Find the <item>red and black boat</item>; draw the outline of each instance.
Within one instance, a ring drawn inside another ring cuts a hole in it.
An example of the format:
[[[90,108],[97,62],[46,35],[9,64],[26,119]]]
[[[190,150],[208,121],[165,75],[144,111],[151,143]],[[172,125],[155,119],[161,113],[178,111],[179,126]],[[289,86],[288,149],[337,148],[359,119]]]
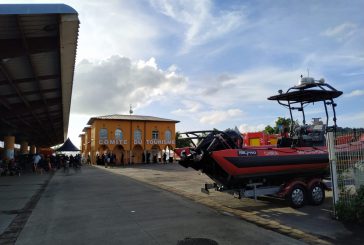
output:
[[[296,110],[302,113],[303,118],[301,127],[292,123],[290,127],[290,133],[279,139],[276,146],[264,146],[254,147],[242,145],[243,140],[241,134],[233,130],[220,131],[216,130],[208,131],[196,131],[183,133],[193,142],[198,142],[192,147],[176,149],[177,154],[181,157],[179,163],[185,167],[190,167],[203,172],[216,182],[220,189],[245,189],[252,184],[257,183],[263,186],[280,186],[280,196],[292,195],[292,186],[298,186],[304,199],[306,192],[319,191],[322,199],[314,201],[314,193],[308,196],[316,204],[321,204],[324,190],[321,180],[329,174],[329,162],[327,149],[325,145],[325,133],[330,130],[336,130],[336,116],[334,99],[343,94],[322,80],[317,81],[311,78],[301,78],[300,84],[290,88],[285,93],[280,90],[278,95],[269,97],[268,100],[274,100],[289,109],[291,119],[293,123],[292,111]],[[307,104],[322,102],[325,109],[326,123],[315,119],[311,125],[306,124],[304,109]],[[328,127],[329,115],[333,114],[333,125]],[[292,205],[298,207],[305,203],[297,203]],[[333,112],[329,113],[328,107],[332,108]]]

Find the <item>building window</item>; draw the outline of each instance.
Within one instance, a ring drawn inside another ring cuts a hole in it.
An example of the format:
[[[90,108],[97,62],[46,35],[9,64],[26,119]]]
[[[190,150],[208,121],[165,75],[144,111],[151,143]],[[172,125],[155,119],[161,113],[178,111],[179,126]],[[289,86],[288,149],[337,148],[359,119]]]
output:
[[[134,139],[137,140],[141,140],[142,138],[142,134],[141,130],[137,129],[134,131]]]
[[[152,139],[159,139],[159,131],[155,130],[153,130],[152,133]]]
[[[166,130],[165,133],[165,140],[170,141],[171,139],[171,131],[170,130]]]
[[[101,128],[99,134],[100,139],[107,139],[108,137],[108,133],[106,128]]]
[[[115,139],[122,140],[123,138],[123,134],[121,129],[117,128],[115,131]]]

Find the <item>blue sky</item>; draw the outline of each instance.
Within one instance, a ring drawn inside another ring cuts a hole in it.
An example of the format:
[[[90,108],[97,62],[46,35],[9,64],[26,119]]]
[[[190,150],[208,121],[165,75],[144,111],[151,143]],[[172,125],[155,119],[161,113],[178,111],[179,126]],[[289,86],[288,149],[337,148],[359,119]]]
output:
[[[131,103],[135,114],[163,117],[181,121],[177,126],[178,131],[216,128],[221,129],[237,127],[242,131],[256,131],[273,122],[280,116],[288,116],[288,112],[276,103],[265,99],[280,89],[285,90],[298,83],[301,74],[307,75],[307,68],[314,79],[324,78],[330,84],[345,93],[337,101],[338,126],[364,127],[364,28],[363,1],[253,1],[166,1],[158,0],[128,1],[67,0],[63,1],[77,10],[81,21],[71,109],[69,136],[78,145],[78,136],[90,117],[117,113],[127,114]],[[313,117],[323,111],[313,108],[315,112],[306,116]],[[53,1],[26,1],[30,3],[49,3]],[[12,3],[25,1],[6,1]]]

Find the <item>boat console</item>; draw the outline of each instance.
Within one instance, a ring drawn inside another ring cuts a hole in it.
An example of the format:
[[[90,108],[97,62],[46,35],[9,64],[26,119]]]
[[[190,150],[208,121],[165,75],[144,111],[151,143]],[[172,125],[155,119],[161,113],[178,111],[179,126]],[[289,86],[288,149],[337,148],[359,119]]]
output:
[[[285,93],[281,90],[278,90],[279,94],[268,98],[268,100],[276,100],[281,105],[289,109],[291,121],[290,129],[290,133],[288,137],[283,137],[278,140],[277,147],[294,147],[317,146],[325,146],[325,133],[330,130],[336,130],[337,127],[336,122],[336,115],[334,99],[340,96],[343,92],[337,90],[325,82],[325,79],[315,80],[310,77],[301,77],[299,84],[288,89]],[[306,124],[305,109],[304,111],[305,105],[317,102],[322,102],[325,108],[326,120],[326,124],[318,120],[321,118],[314,118],[313,124]],[[296,110],[302,113],[303,125],[295,125],[292,113],[295,109]],[[329,127],[329,112],[328,107],[331,107],[333,118],[332,117],[333,125]]]

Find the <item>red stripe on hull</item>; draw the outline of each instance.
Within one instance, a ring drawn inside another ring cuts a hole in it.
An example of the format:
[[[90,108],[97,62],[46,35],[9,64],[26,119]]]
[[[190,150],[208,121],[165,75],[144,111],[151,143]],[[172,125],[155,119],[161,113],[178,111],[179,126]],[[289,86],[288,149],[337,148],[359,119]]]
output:
[[[274,174],[278,174],[281,172],[295,172],[318,171],[328,169],[328,161],[311,163],[307,162],[290,162],[282,164],[279,163],[279,158],[291,157],[304,158],[304,156],[308,156],[315,157],[315,155],[322,157],[323,154],[327,154],[326,147],[320,148],[322,149],[306,147],[295,149],[279,148],[267,149],[252,148],[244,149],[249,151],[251,150],[256,151],[256,156],[238,156],[238,150],[232,150],[232,149],[217,151],[213,152],[211,156],[222,169],[232,176],[264,174],[269,173]],[[271,164],[268,166],[237,166],[232,163],[230,159],[238,159],[238,161],[244,163],[244,159],[255,160],[257,161],[257,165],[264,165],[264,161],[260,163],[260,155],[263,159],[269,157],[272,159],[277,159],[277,163]]]

